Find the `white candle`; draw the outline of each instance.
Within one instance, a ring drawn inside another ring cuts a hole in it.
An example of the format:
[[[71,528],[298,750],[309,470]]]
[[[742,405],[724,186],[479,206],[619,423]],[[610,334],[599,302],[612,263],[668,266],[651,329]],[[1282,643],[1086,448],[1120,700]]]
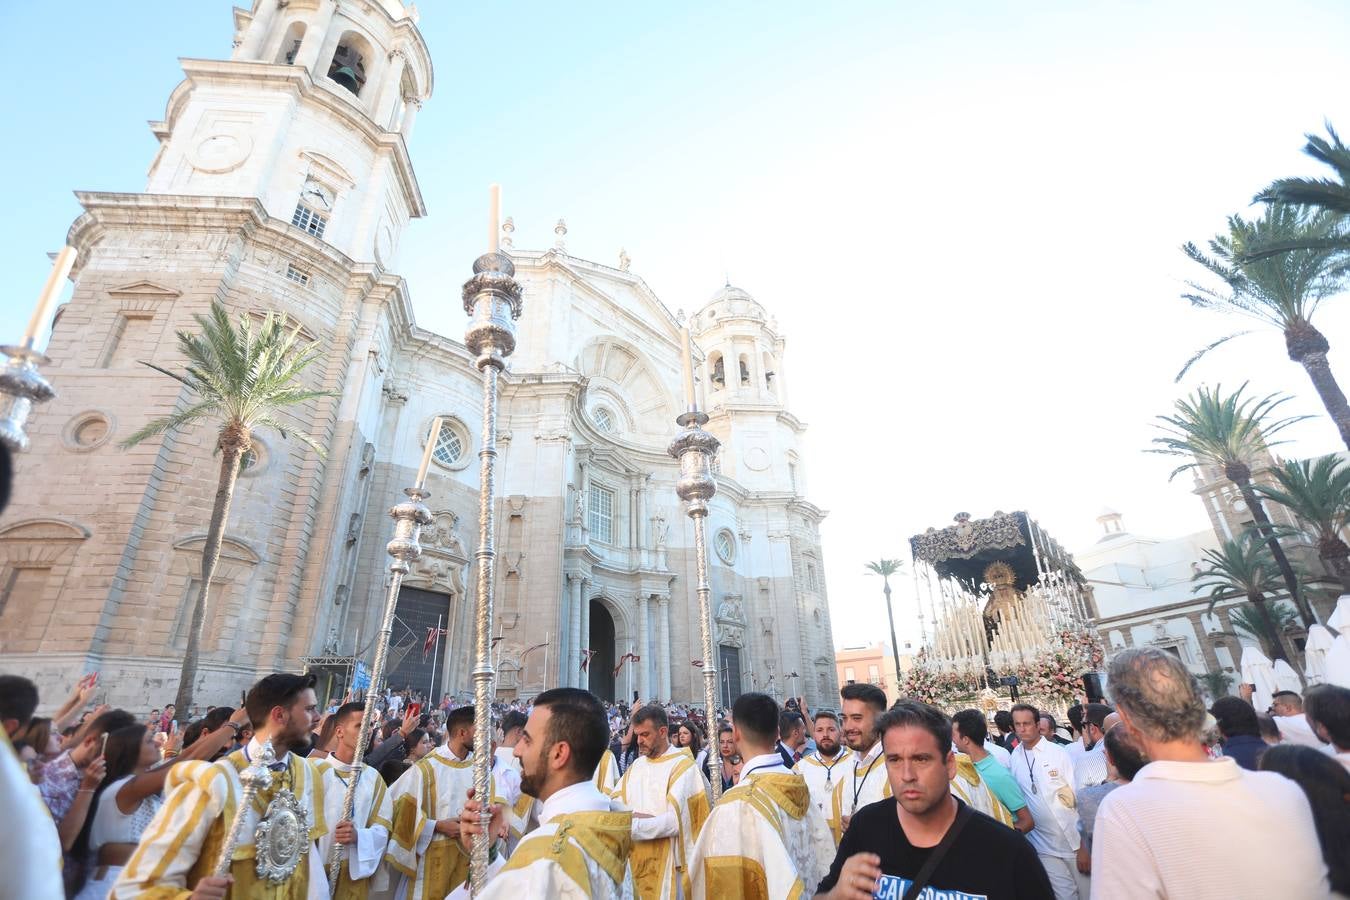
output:
[[[51,315],[53,307],[59,297],[75,261],[77,253],[74,247],[64,246],[58,254],[24,334],[23,344],[28,347],[34,346],[41,330]]]
[[[491,184],[490,189],[490,208],[488,253],[499,253],[500,239],[500,184]]]
[[[442,425],[442,417],[438,416],[433,420],[420,465],[416,476],[415,485],[419,490],[424,488],[427,475]]]
[[[682,361],[686,407],[692,412],[697,409],[695,396],[691,338],[688,327],[682,327],[680,332],[682,351]]]

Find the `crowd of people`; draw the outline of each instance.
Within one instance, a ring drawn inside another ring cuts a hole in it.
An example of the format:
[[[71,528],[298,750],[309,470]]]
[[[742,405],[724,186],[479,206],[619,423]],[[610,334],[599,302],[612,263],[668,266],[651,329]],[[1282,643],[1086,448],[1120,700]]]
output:
[[[0,800],[10,821],[34,822],[5,847],[13,897],[329,897],[327,862],[340,861],[337,897],[466,897],[471,845],[486,819],[491,852],[484,896],[945,898],[1350,897],[1350,689],[1326,685],[1278,694],[1269,710],[1254,709],[1247,691],[1206,704],[1197,681],[1174,655],[1136,648],[1114,656],[1108,673],[1111,702],[1084,702],[1067,709],[1067,727],[1027,702],[988,716],[978,709],[945,712],[867,684],[846,684],[837,709],[809,710],[801,697],[780,705],[763,693],[744,694],[709,725],[701,708],[647,702],[605,703],[582,689],[555,689],[527,701],[494,703],[490,798],[473,797],[474,709],[445,698],[433,708],[412,690],[380,694],[370,729],[363,729],[366,703],[352,695],[319,707],[312,676],[277,673],[257,682],[238,707],[194,708],[182,716],[170,704],[143,714],[93,705],[98,677],[83,678],[49,717],[35,717],[39,692],[21,675],[0,675]],[[275,853],[255,846],[282,793],[304,813],[310,836],[279,878],[254,861]],[[268,746],[275,756],[273,783],[250,808],[240,809],[241,773]],[[236,814],[243,816],[240,844],[220,876],[216,860]],[[363,730],[370,734],[359,771],[355,764]],[[713,803],[709,781],[720,773],[721,797]]]

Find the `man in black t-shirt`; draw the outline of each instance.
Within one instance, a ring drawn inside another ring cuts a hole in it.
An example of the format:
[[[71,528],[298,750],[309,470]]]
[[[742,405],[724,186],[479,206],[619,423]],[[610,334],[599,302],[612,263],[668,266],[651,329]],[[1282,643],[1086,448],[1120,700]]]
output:
[[[964,805],[950,793],[950,780],[955,774],[956,760],[951,748],[951,722],[939,709],[914,701],[901,701],[877,720],[892,797],[858,809],[843,836],[831,869],[819,886],[817,897],[832,900],[901,900],[957,818]],[[966,821],[918,895],[921,900],[939,896],[947,900],[1054,900],[1050,883],[1033,848],[1021,834],[972,809]]]

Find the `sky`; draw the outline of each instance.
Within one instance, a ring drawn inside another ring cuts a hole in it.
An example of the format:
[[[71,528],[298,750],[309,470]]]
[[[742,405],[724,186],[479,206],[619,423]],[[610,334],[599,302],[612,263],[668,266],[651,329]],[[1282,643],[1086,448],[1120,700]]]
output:
[[[435,61],[435,93],[419,114],[409,147],[430,215],[410,226],[399,252],[419,323],[449,335],[463,333],[458,290],[482,244],[488,183],[500,182],[519,248],[549,247],[555,221],[566,218],[570,254],[614,265],[620,248],[670,309],[696,310],[728,280],[752,293],[780,322],[792,411],[809,425],[802,477],[808,498],[830,512],[821,529],[836,646],[865,643],[886,629],[879,583],[862,568],[868,559],[908,557],[908,536],[950,523],[954,513],[1025,509],[1070,550],[1093,542],[1102,506],[1119,509],[1130,532],[1165,538],[1208,526],[1185,476],[1168,483],[1172,460],[1146,454],[1156,417],[1200,383],[1293,394],[1288,411],[1319,416],[1291,430],[1286,457],[1336,451],[1339,439],[1278,333],[1266,330],[1216,351],[1177,385],[1172,378],[1193,351],[1245,323],[1191,308],[1179,296],[1201,272],[1178,248],[1220,232],[1229,213],[1258,214],[1250,198],[1274,177],[1322,173],[1300,148],[1328,120],[1350,132],[1345,76],[1350,17],[1336,0],[1228,0],[942,4],[907,2],[617,4],[423,2],[419,23]],[[4,109],[14,121],[0,154],[12,213],[0,219],[0,261],[11,275],[0,309],[0,335],[16,339],[78,208],[72,190],[142,191],[156,145],[148,129],[182,76],[177,57],[226,58],[232,34],[230,4],[213,0],[69,3],[0,5],[0,52],[13,76]],[[1350,382],[1350,302],[1336,297],[1321,312],[1333,369]],[[894,590],[900,640],[918,632],[908,566]]]

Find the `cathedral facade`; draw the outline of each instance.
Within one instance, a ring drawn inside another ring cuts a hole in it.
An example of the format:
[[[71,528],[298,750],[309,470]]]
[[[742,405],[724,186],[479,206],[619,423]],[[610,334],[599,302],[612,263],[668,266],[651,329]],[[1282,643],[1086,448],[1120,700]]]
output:
[[[197,695],[203,703],[228,703],[260,673],[309,666],[335,691],[351,679],[357,660],[370,661],[388,582],[389,509],[412,483],[427,442],[434,443],[428,487],[434,519],[400,596],[391,650],[391,685],[465,696],[470,692],[472,560],[477,531],[480,379],[462,342],[418,327],[397,262],[400,235],[426,212],[405,140],[433,87],[433,68],[412,7],[393,0],[255,0],[251,10],[235,9],[235,49],[231,60],[182,60],[185,76],[153,130],[161,142],[143,194],[78,192],[84,210],[67,239],[79,252],[73,297],[57,314],[44,371],[59,393],[32,418],[32,450],[19,459],[14,498],[0,526],[0,668],[28,673],[52,697],[85,671],[101,670],[110,704],[160,705],[174,693],[219,469],[214,428],[204,425],[122,450],[121,439],[190,401],[178,383],[141,363],[181,369],[175,336],[218,300],[237,316],[284,312],[324,353],[306,372],[307,386],[331,393],[294,410],[295,423],[320,439],[324,456],[268,431],[257,435],[237,487],[211,595]],[[692,526],[673,490],[679,467],[666,453],[682,403],[679,321],[621,257],[614,267],[569,256],[561,223],[551,249],[512,247],[509,219],[502,248],[514,259],[525,302],[499,408],[497,650],[499,695],[525,697],[559,685],[588,686],[606,698],[690,701],[703,695]],[[765,308],[746,292],[726,285],[686,320],[696,344],[698,390],[722,446],[708,528],[716,652],[723,699],[755,689],[831,706],[837,687],[819,533],[823,512],[806,500],[801,422],[789,412],[783,338]]]

